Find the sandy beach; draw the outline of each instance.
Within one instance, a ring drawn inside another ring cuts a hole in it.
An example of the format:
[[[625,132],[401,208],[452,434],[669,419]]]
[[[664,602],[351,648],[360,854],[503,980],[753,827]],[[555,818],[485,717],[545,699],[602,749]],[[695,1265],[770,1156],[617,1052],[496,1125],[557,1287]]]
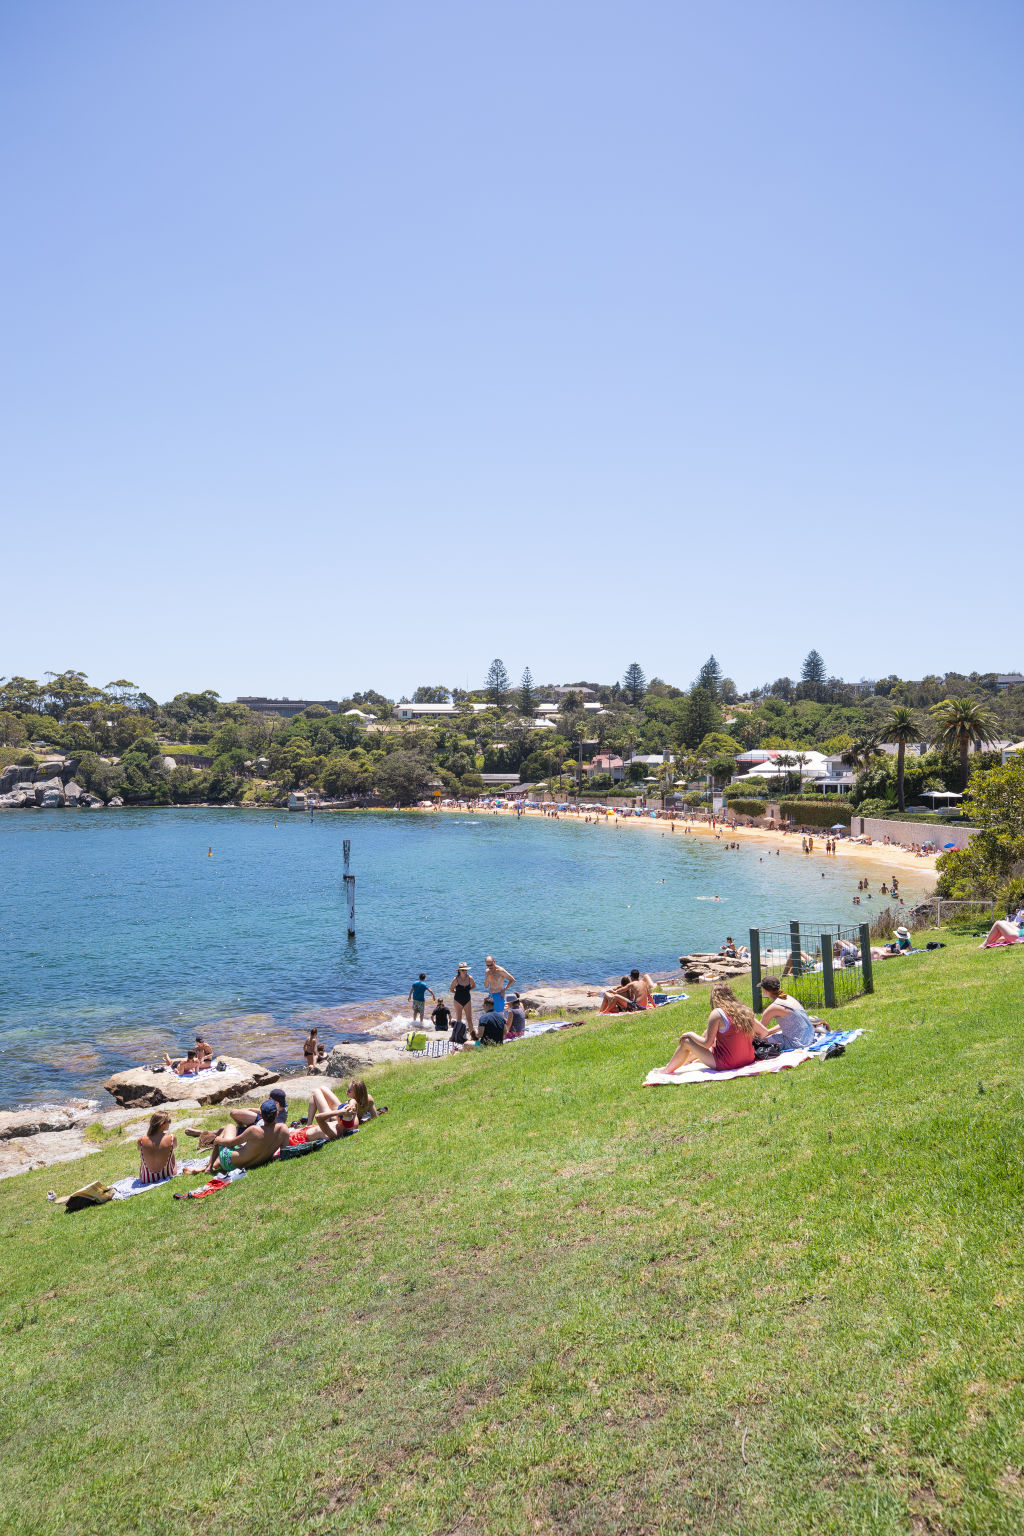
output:
[[[630,816],[594,814],[585,809],[557,812],[558,819],[583,822],[590,816],[590,825],[607,830],[642,829],[648,833],[676,837],[697,836],[722,841],[762,843],[774,848],[786,847],[790,852],[800,853],[801,834],[760,827],[713,825],[704,821],[653,819],[649,816]],[[804,857],[824,861],[847,860],[855,866],[872,865],[882,879],[895,872],[900,880],[904,871],[912,871],[925,893],[934,889],[937,854],[919,855],[898,846],[878,843],[866,844],[847,839],[837,841],[835,855],[825,855],[825,835],[813,833],[813,851]],[[519,813],[547,820],[552,814],[541,809],[525,808],[521,811],[508,807],[492,807],[477,808],[472,814],[506,816],[514,819]],[[442,807],[434,809],[444,813],[465,814],[465,808]]]

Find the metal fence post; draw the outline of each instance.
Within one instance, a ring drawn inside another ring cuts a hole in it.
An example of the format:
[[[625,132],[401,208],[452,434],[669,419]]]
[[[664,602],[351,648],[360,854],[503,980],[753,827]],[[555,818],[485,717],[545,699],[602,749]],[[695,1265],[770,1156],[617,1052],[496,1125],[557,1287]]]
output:
[[[799,922],[790,920],[790,929],[791,974],[799,977],[802,973],[802,966]]]
[[[861,961],[862,969],[863,990],[867,995],[874,992],[869,924],[860,924]]]
[[[761,964],[760,933],[759,929],[750,929],[749,934],[749,944],[751,963],[752,1005],[754,1012],[760,1012],[763,1008],[763,1000],[761,990],[762,969]]]
[[[835,980],[833,966],[832,939],[828,934],[822,934],[820,938],[824,995],[824,1007],[833,1008],[837,1007],[836,999]]]

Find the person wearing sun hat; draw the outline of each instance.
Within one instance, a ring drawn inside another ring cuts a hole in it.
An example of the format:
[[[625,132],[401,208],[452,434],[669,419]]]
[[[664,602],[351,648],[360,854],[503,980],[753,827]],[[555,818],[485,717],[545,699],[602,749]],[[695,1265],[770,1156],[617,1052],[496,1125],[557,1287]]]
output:
[[[912,949],[912,941],[910,933],[908,929],[905,925],[898,925],[895,931],[894,940],[899,951],[906,952]]]
[[[470,1031],[473,1024],[471,993],[476,987],[475,979],[469,974],[467,962],[460,962],[450,988],[453,998],[453,1006],[456,1025],[464,1020]]]

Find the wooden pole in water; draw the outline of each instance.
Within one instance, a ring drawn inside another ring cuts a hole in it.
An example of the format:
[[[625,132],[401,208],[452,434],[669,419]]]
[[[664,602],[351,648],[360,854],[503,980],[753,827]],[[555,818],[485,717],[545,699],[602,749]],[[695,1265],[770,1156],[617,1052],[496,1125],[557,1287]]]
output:
[[[350,863],[351,843],[347,838],[343,843],[343,866],[344,870],[343,879],[345,890],[347,910],[347,932],[350,937],[355,935],[355,876],[350,873]]]

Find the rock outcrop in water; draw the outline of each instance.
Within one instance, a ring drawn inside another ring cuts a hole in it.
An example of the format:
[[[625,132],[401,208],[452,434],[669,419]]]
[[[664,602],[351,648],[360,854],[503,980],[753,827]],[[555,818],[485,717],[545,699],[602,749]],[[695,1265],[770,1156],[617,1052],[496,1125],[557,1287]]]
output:
[[[239,1058],[222,1055],[216,1061],[225,1063],[226,1070],[199,1077],[179,1077],[171,1071],[156,1072],[151,1068],[137,1068],[113,1074],[103,1085],[120,1106],[149,1107],[186,1100],[196,1101],[202,1105],[213,1104],[251,1092],[254,1088],[275,1083],[279,1080],[279,1073]]]

